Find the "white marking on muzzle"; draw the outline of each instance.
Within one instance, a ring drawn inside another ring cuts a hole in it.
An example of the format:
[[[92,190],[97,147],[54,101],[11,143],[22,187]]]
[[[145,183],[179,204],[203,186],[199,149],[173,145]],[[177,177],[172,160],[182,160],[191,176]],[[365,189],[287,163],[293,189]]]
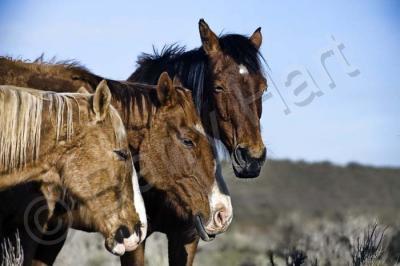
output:
[[[117,255],[122,256],[125,252],[125,248],[124,244],[120,243],[117,243],[112,250],[112,253]]]
[[[141,229],[140,227],[141,233],[141,237],[140,242],[144,240],[146,236],[147,232],[147,218],[144,201],[141,193],[138,181],[138,176],[132,161],[132,166],[133,170],[132,175],[132,180],[134,196],[134,204],[136,211],[138,214],[141,224]]]
[[[138,246],[140,242],[139,236],[135,233],[128,238],[126,238],[123,240],[126,252],[127,251],[131,251],[135,250]]]
[[[206,229],[211,229],[210,231],[218,230],[217,234],[218,233],[225,231],[230,224],[232,220],[233,214],[233,210],[231,202],[231,198],[228,190],[222,175],[220,171],[220,167],[217,167],[216,172],[216,179],[214,182],[211,193],[210,192],[209,198],[211,211],[211,215],[210,220],[207,224]],[[219,210],[223,209],[225,213],[224,213],[227,218],[224,224],[220,227],[216,226],[214,218],[216,212],[221,211]]]

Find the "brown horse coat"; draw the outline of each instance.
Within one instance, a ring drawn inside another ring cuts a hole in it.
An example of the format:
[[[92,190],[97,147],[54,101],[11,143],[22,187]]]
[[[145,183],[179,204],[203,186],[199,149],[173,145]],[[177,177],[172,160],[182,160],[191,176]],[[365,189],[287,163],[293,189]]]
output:
[[[203,237],[225,231],[231,220],[232,214],[230,199],[226,194],[226,190],[221,182],[221,176],[217,176],[213,152],[196,113],[191,94],[177,82],[173,85],[167,75],[163,75],[160,79],[156,88],[149,86],[126,82],[108,81],[113,97],[112,102],[119,112],[127,129],[130,148],[136,158],[136,166],[142,177],[142,186],[145,203],[149,218],[149,232],[160,231],[167,233],[172,238],[197,242],[196,232],[193,219],[197,217],[203,217],[197,223]],[[0,64],[0,82],[5,83],[29,84],[45,90],[53,86],[58,87],[58,82],[63,83],[66,91],[76,91],[82,84],[91,92],[100,78],[79,67],[73,66],[66,67],[61,65],[30,64],[4,59]],[[46,257],[42,260],[49,261]]]
[[[106,248],[121,256],[126,250],[132,251],[141,242],[135,231],[136,227],[141,224],[132,199],[141,198],[140,193],[136,188],[134,197],[132,178],[136,175],[129,152],[126,132],[121,119],[117,112],[110,104],[111,94],[105,82],[101,82],[94,95],[78,94],[60,94],[10,86],[0,86],[0,152],[0,191],[28,182],[36,181],[51,189],[53,194],[57,195],[54,199],[47,202],[50,210],[48,219],[55,207],[54,201],[66,199],[76,201],[84,220],[93,225],[94,230],[101,232],[106,240]],[[127,230],[122,239],[125,243],[117,243],[120,230]],[[124,160],[119,157],[121,153],[128,155]]]

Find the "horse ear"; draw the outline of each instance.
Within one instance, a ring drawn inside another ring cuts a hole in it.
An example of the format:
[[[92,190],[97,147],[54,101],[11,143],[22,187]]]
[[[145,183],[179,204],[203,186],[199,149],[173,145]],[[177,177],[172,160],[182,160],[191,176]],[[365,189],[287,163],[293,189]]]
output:
[[[93,97],[93,111],[95,112],[97,121],[101,121],[105,119],[107,113],[111,102],[111,98],[112,96],[108,86],[105,80],[102,80],[97,87]]]
[[[255,32],[251,35],[250,40],[257,49],[259,49],[262,43],[262,39],[261,28],[262,27],[257,28]]]
[[[163,72],[160,76],[158,81],[157,88],[157,95],[158,99],[162,106],[163,105],[174,105],[175,95],[176,92],[174,88],[173,83],[167,72]]]
[[[199,24],[199,30],[203,48],[207,55],[208,54],[213,53],[221,50],[218,38],[213,31],[209,28],[208,24],[203,20],[205,19],[200,19]]]

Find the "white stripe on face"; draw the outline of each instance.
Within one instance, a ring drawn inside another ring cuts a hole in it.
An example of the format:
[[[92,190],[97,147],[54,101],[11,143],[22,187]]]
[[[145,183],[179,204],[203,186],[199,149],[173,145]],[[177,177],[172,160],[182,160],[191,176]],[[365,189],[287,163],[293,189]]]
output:
[[[140,189],[138,181],[138,176],[136,170],[135,170],[133,162],[132,163],[132,178],[133,190],[134,194],[133,196],[134,204],[136,211],[137,212],[142,226],[141,225],[141,230],[142,236],[141,240],[142,242],[145,238],[147,233],[147,217],[144,203],[142,195]]]
[[[248,74],[249,72],[247,68],[247,67],[242,64],[240,64],[239,67],[239,73],[242,75]]]
[[[212,189],[210,196],[210,204],[212,212],[213,213],[218,210],[222,207],[224,207],[227,211],[229,213],[232,215],[232,211],[231,198],[229,194],[226,194],[221,191],[219,183],[221,183],[221,180],[215,180]],[[224,183],[223,178],[222,181]]]

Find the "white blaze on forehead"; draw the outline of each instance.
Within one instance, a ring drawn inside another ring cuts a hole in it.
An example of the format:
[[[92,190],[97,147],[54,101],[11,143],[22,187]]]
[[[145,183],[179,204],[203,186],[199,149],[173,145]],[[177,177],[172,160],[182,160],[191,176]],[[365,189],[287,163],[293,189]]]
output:
[[[133,190],[134,194],[133,197],[135,209],[138,214],[141,224],[141,231],[142,235],[141,240],[142,242],[145,238],[147,233],[147,217],[144,203],[142,195],[140,190],[137,173],[132,162],[132,178]]]
[[[247,68],[247,67],[242,64],[240,64],[239,67],[239,73],[242,75],[248,74],[249,72]]]
[[[197,131],[202,134],[205,135],[206,135],[205,131],[202,125],[203,124],[197,123],[196,123],[194,127],[196,130]]]

